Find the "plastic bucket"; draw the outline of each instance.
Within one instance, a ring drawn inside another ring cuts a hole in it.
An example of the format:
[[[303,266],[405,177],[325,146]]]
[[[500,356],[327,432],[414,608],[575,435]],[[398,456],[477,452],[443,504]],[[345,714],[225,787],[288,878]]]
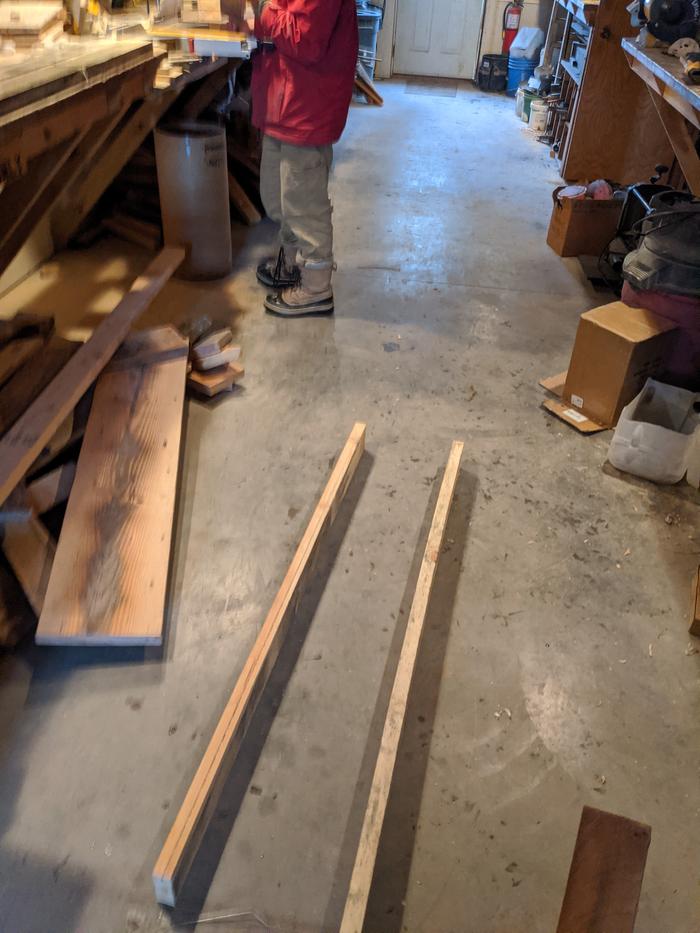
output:
[[[372,79],[374,77],[379,29],[382,21],[382,10],[367,3],[363,2],[356,5],[359,37],[359,58]]]
[[[188,246],[188,255],[178,270],[179,277],[191,279],[214,279],[229,275],[232,263],[231,228],[229,208],[226,141],[224,128],[212,124],[182,121],[155,130],[156,163],[165,245]]]
[[[532,76],[538,63],[538,59],[526,60],[528,59],[514,59],[509,56],[508,63],[508,75],[506,92],[511,95],[515,95],[520,84],[528,79]]]
[[[529,126],[533,133],[540,135],[545,133],[547,128],[549,107],[544,101],[536,100],[531,100]]]

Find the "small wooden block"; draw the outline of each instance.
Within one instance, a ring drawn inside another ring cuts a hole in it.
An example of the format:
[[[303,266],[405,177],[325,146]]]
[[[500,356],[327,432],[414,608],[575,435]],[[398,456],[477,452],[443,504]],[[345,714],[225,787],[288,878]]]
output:
[[[216,331],[198,340],[194,345],[192,351],[194,357],[198,359],[204,358],[218,353],[226,347],[232,340],[232,333],[230,329],[227,328]]]
[[[689,633],[695,636],[700,636],[700,566],[693,579],[691,589],[691,612]]]
[[[229,363],[234,363],[239,359],[241,352],[240,346],[234,345],[228,345],[221,351],[210,356],[201,357],[194,357],[194,368],[200,371],[207,371],[219,367],[224,366]]]
[[[243,367],[233,362],[223,367],[205,372],[191,371],[186,378],[188,387],[210,398],[224,391],[230,391],[235,383],[244,376],[245,372]]]

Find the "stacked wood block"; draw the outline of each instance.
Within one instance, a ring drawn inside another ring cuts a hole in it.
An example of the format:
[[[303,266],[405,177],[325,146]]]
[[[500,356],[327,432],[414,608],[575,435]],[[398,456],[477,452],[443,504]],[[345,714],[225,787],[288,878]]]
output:
[[[212,397],[232,390],[234,385],[244,376],[245,370],[238,362],[241,352],[241,347],[233,343],[233,335],[230,329],[224,328],[207,332],[193,341],[190,352],[190,369],[187,380],[187,385],[194,393]]]

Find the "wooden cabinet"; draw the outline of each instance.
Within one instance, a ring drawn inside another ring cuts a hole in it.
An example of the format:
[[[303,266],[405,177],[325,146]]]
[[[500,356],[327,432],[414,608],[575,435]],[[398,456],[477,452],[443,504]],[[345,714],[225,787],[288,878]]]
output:
[[[649,180],[657,163],[672,165],[673,154],[661,122],[645,89],[630,71],[621,46],[622,37],[635,35],[626,6],[626,0],[602,0],[598,3],[556,0],[560,16],[553,12],[547,44],[550,48],[559,42],[559,37],[550,35],[552,30],[561,29],[561,50],[556,69],[556,85],[559,89],[559,99],[554,108],[552,153],[559,161],[561,174],[567,182],[587,182],[601,177],[623,184]]]

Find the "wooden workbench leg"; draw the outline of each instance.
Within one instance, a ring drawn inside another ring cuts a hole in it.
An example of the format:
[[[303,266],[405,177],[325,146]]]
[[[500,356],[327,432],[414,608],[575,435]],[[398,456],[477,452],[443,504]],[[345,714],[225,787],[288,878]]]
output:
[[[685,117],[672,106],[659,94],[647,85],[649,93],[666,132],[677,160],[693,195],[700,196],[700,161]]]

